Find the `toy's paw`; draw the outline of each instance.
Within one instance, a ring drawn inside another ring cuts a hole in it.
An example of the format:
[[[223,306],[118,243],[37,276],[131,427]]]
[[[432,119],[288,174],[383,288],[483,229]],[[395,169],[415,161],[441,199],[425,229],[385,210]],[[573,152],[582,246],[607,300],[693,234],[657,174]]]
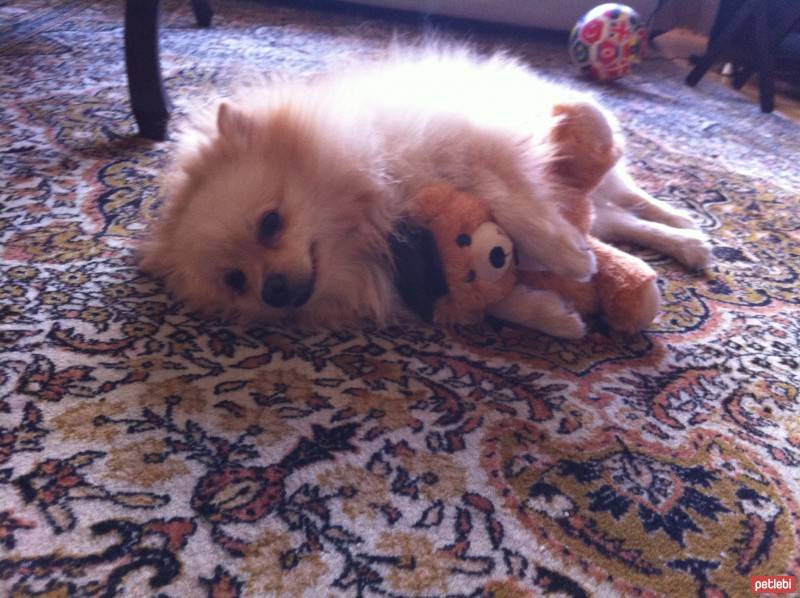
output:
[[[615,330],[629,334],[637,333],[647,328],[658,316],[661,306],[661,295],[656,278],[648,281],[629,293],[624,293],[619,298],[612,293],[604,298],[602,308],[608,323]]]
[[[688,268],[692,270],[700,270],[704,269],[710,265],[712,261],[712,249],[710,244],[703,233],[699,231],[692,231],[684,229],[681,241],[675,245],[674,257]]]

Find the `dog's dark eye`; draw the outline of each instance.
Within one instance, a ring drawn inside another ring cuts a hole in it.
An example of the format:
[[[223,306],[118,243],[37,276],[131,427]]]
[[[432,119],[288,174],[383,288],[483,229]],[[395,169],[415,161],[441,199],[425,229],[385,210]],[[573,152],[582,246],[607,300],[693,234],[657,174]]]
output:
[[[259,226],[258,236],[259,242],[268,242],[280,231],[283,225],[283,221],[279,212],[275,211],[270,211],[263,217]]]
[[[466,280],[466,282],[470,283],[474,281],[476,278],[476,274],[475,270],[470,270],[467,275]]]
[[[470,235],[464,233],[459,235],[456,239],[456,242],[459,247],[465,247],[471,245],[472,240]]]
[[[242,292],[247,284],[246,276],[240,269],[235,269],[227,272],[224,277],[224,282],[228,287],[237,292]]]

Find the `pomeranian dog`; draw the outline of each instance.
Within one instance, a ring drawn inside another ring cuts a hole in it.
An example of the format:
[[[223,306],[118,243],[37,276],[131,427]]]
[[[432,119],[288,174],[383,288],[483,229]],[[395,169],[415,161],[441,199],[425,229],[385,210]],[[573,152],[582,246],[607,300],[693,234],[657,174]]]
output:
[[[432,183],[446,182],[487,200],[499,225],[514,239],[522,268],[547,269],[571,279],[587,280],[595,273],[596,263],[583,235],[563,215],[573,198],[590,194],[595,208],[593,233],[602,240],[632,242],[671,255],[693,270],[708,265],[711,253],[707,242],[690,217],[636,187],[621,163],[622,145],[614,119],[590,98],[539,78],[518,61],[502,54],[481,58],[467,48],[424,47],[393,50],[383,61],[351,65],[307,79],[276,80],[237,99],[220,102],[210,114],[194,118],[180,134],[166,178],[163,212],[143,248],[141,268],[164,279],[172,293],[200,312],[257,320],[291,320],[304,324],[337,326],[367,320],[382,324],[408,315],[395,289],[388,240],[416,193]],[[573,339],[586,331],[580,317],[551,291],[532,291],[524,309],[536,314],[537,329]],[[654,309],[660,300],[653,284]]]

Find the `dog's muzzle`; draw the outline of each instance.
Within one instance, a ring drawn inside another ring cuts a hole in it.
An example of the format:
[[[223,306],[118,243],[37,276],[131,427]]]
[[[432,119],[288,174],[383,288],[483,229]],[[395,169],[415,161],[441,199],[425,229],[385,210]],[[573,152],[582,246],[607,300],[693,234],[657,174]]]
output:
[[[271,307],[280,308],[298,308],[305,304],[313,294],[315,279],[313,275],[307,280],[301,283],[292,283],[285,274],[272,274],[265,281],[262,287],[261,296],[263,302]]]

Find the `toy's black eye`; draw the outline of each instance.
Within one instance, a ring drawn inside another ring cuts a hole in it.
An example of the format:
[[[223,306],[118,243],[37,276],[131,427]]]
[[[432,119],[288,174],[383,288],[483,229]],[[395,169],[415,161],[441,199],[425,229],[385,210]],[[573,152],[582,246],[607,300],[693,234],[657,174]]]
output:
[[[283,225],[283,221],[281,215],[276,211],[270,211],[263,217],[259,226],[258,236],[259,242],[268,242],[280,231]]]
[[[502,247],[496,246],[490,251],[489,258],[490,264],[495,268],[499,269],[504,267],[506,263],[506,255]]]
[[[459,235],[456,239],[456,242],[459,247],[465,247],[471,245],[472,240],[470,235],[464,233]]]
[[[240,269],[235,269],[227,272],[224,277],[224,282],[228,287],[237,292],[241,292],[244,290],[247,281],[246,276]]]
[[[466,278],[466,282],[473,282],[476,278],[476,273],[474,270],[470,270]]]

